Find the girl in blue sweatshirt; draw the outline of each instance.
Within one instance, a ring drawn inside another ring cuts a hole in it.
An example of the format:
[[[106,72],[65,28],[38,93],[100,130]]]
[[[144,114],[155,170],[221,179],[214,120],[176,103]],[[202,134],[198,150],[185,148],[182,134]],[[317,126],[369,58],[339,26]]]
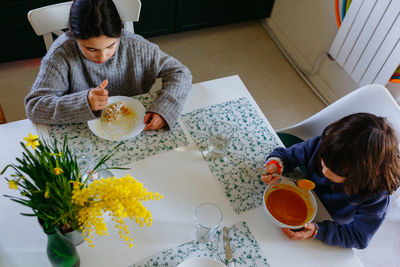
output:
[[[365,249],[384,219],[390,202],[390,196],[400,185],[400,160],[397,140],[395,131],[384,118],[366,113],[357,113],[345,117],[326,127],[321,136],[315,137],[286,149],[281,147],[276,148],[268,157],[265,167],[265,174],[261,178],[264,183],[269,184],[277,183],[277,177],[273,173],[281,174],[283,170],[290,171],[296,167],[303,165],[306,170],[305,177],[313,181],[316,186],[314,191],[332,217],[333,221],[327,220],[320,222],[306,224],[302,231],[293,231],[289,229],[282,229],[283,233],[291,239],[300,240],[315,238],[327,244],[349,248]]]

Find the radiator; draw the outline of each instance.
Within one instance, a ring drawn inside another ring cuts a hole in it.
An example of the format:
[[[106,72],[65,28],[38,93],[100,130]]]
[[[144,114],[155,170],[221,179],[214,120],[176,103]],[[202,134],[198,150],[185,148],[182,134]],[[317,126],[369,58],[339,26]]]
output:
[[[374,83],[386,85],[394,72],[400,63],[400,0],[353,0],[340,27],[330,48],[329,53],[351,78],[361,86]]]

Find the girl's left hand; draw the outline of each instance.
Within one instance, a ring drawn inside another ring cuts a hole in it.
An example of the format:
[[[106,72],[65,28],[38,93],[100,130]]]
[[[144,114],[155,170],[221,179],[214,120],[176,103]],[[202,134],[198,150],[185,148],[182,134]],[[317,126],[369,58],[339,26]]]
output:
[[[163,128],[166,124],[166,123],[162,116],[156,113],[150,112],[148,114],[147,112],[144,118],[144,124],[146,124],[144,130],[157,130]]]
[[[300,231],[293,231],[287,228],[282,228],[282,232],[289,238],[293,240],[303,240],[312,238],[316,227],[314,223],[308,223],[310,224],[305,224],[304,229],[303,229]]]

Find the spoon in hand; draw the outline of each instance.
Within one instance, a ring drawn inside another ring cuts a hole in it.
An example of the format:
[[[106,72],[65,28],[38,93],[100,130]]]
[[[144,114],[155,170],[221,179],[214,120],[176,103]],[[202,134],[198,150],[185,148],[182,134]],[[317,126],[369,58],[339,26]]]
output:
[[[275,174],[271,174],[275,177],[277,176],[278,178],[283,179],[289,180],[294,182],[298,185],[297,186],[305,190],[313,190],[315,187],[315,183],[310,180],[306,179],[295,179],[284,176],[274,173]],[[265,170],[266,169],[261,168],[257,168],[257,171],[262,175],[266,175]]]

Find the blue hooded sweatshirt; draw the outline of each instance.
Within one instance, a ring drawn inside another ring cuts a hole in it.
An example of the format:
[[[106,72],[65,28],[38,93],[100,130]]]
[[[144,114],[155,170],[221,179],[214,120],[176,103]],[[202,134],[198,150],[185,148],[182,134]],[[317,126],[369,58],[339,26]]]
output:
[[[359,196],[345,194],[342,189],[343,184],[333,183],[314,169],[313,163],[322,138],[318,136],[301,143],[296,144],[287,149],[279,147],[270,153],[268,157],[277,157],[281,159],[284,165],[284,171],[291,171],[296,167],[303,165],[306,167],[305,177],[313,181],[316,186],[314,191],[332,217],[333,221],[327,220],[321,222],[317,222],[319,229],[316,238],[327,244],[337,246],[348,248],[356,248],[361,249],[366,248],[372,238],[384,220],[390,201],[390,196],[385,192],[379,193],[364,199]]]

